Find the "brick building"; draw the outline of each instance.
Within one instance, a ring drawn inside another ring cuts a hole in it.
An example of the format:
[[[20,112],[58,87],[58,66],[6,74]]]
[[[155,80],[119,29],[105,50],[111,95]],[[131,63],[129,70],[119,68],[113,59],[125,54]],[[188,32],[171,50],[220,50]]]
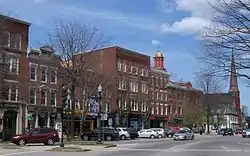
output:
[[[0,15],[0,61],[1,65],[0,86],[1,93],[0,100],[0,132],[4,132],[3,139],[8,139],[14,134],[22,132],[26,126],[25,116],[26,112],[26,106],[28,94],[27,85],[28,87],[28,62],[27,57],[28,38],[30,23],[29,23],[3,15]]]
[[[188,107],[194,103],[197,107],[202,94],[203,93],[193,88],[191,82],[175,82],[171,81],[169,73],[165,70],[164,65],[164,57],[161,52],[157,52],[154,58],[154,66],[151,70],[150,74],[151,78],[150,84],[151,96],[151,110],[150,123],[150,127],[163,127],[176,126],[181,125],[184,115],[185,107]]]
[[[31,128],[34,127],[54,127],[58,115],[57,113],[60,107],[59,94],[60,96],[60,88],[58,80],[58,64],[60,63],[57,56],[54,54],[53,49],[47,46],[44,46],[39,49],[30,49],[28,54],[29,68],[29,96],[27,108],[29,114],[33,117],[29,124]]]
[[[109,108],[108,119],[106,126],[132,126],[138,128],[142,126],[142,124],[148,115],[149,107],[150,103],[148,86],[149,78],[150,60],[150,56],[145,55],[123,48],[116,46],[113,47],[105,48],[95,54],[99,57],[98,58],[96,72],[103,76],[109,83],[111,95],[112,98],[109,104]]]

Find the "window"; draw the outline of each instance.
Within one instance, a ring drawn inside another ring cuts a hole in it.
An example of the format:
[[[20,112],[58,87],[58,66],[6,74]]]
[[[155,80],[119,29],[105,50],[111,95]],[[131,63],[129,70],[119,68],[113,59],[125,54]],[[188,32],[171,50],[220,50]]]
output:
[[[19,34],[15,34],[15,42],[14,47],[17,49],[21,49],[21,35]]]
[[[131,74],[133,74],[137,75],[138,73],[138,68],[137,68],[133,66],[131,66],[130,71]]]
[[[10,69],[12,74],[13,73],[18,74],[19,61],[18,57],[12,57],[11,60]]]
[[[119,109],[126,110],[127,108],[127,104],[126,100],[122,99],[120,99],[118,100],[119,108]]]
[[[30,88],[29,91],[29,103],[32,104],[36,104],[36,89],[34,88]]]
[[[41,81],[43,82],[47,82],[47,80],[48,68],[44,66],[42,66],[41,69]]]
[[[147,84],[146,83],[142,83],[141,86],[141,92],[144,93],[148,93]]]
[[[138,101],[136,99],[132,99],[130,102],[130,106],[132,111],[138,111]]]
[[[13,85],[11,85],[10,92],[10,101],[17,101],[17,94],[18,96],[17,91],[17,86]]]
[[[166,106],[168,107],[167,110],[168,110],[168,114],[171,114],[172,113],[172,109],[171,105]]]
[[[130,83],[130,91],[133,92],[138,92],[138,82],[132,81]]]
[[[181,115],[182,113],[182,108],[180,107],[178,107],[178,114]]]
[[[75,100],[75,110],[80,110],[80,100]]]
[[[161,103],[160,110],[160,115],[164,115],[164,108],[162,104]]]
[[[155,114],[154,109],[154,103],[151,103],[151,114]]]
[[[121,63],[119,59],[117,62],[117,70],[120,71],[122,70]]]
[[[52,70],[51,73],[51,83],[57,83],[57,71],[56,70]]]
[[[3,99],[10,101],[17,101],[18,97],[18,88],[16,84],[8,84],[10,85],[6,85],[5,91],[4,91],[6,96],[4,96],[5,98]]]
[[[168,115],[168,108],[169,107],[165,106],[165,115]]]
[[[156,114],[159,114],[159,106],[157,102],[156,107]]]
[[[51,98],[50,96],[51,100],[51,104],[52,106],[56,106],[56,92],[57,91],[53,90],[51,92]]]
[[[126,90],[127,88],[126,81],[123,79],[118,79],[118,89],[122,90]]]
[[[41,105],[47,105],[47,94],[46,90],[43,90],[42,88],[41,93]]]
[[[36,81],[37,80],[37,76],[36,71],[37,69],[37,65],[33,64],[30,64],[30,80],[32,80]]]
[[[143,100],[142,102],[141,109],[142,112],[146,112],[146,106],[147,108],[146,103],[146,101]]]
[[[156,95],[156,100],[159,100],[159,92],[157,90]]]
[[[141,71],[141,76],[145,76],[145,69],[142,68]]]
[[[106,103],[105,106],[105,112],[109,112],[109,103]]]
[[[10,33],[8,31],[4,31],[6,32],[3,32],[3,45],[6,46],[10,47]]]

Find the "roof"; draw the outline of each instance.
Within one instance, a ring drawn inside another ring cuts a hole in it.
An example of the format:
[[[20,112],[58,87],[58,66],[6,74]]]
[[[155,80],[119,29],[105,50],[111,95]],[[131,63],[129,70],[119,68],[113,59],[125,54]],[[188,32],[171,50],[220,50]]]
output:
[[[21,20],[8,16],[1,14],[0,13],[0,18],[6,19],[12,21],[22,24],[29,26],[31,25],[31,23]]]
[[[155,54],[155,57],[162,57],[160,58],[164,57],[162,53],[159,51]]]
[[[136,55],[138,55],[146,57],[151,57],[149,55],[141,54],[143,53],[136,52],[132,50],[127,49],[119,46],[114,46],[109,48],[117,48],[115,49],[121,50],[125,52],[132,53]]]
[[[167,72],[167,71],[156,68],[152,68],[151,71],[157,73],[163,74],[167,76],[171,75]]]
[[[166,87],[171,88],[180,89],[190,91],[192,91],[203,92],[199,90],[192,87],[192,84],[189,82],[177,82],[169,81],[169,82]],[[191,84],[191,85],[189,88],[188,85],[189,85]]]

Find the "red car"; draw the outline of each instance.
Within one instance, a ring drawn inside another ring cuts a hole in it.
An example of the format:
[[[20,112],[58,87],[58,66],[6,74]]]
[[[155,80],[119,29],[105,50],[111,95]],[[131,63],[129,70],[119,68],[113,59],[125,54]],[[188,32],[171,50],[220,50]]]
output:
[[[11,140],[11,142],[17,145],[23,146],[28,143],[44,143],[46,145],[54,145],[55,142],[59,142],[60,138],[59,140],[58,132],[53,128],[35,128],[28,131],[24,133],[26,134],[19,134],[14,136]]]

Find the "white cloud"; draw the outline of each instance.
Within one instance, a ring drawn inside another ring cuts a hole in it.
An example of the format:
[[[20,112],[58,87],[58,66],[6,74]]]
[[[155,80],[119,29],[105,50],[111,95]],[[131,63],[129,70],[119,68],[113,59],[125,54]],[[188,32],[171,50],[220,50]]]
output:
[[[162,26],[162,30],[163,32],[182,33],[188,34],[197,33],[199,34],[203,29],[204,27],[208,26],[211,17],[213,13],[213,10],[210,4],[214,4],[216,0],[175,0],[176,8],[174,8],[178,11],[182,11],[192,14],[189,16],[185,17],[178,21],[174,21],[172,24],[164,23]]]
[[[160,43],[160,41],[156,40],[152,40],[151,43],[153,45],[158,46]]]
[[[203,28],[209,24],[209,21],[203,18],[199,17],[186,17],[179,21],[175,21],[174,23],[170,25],[165,23],[165,24],[162,25],[162,31],[165,32],[183,33],[188,33],[186,34],[195,33],[199,33]]]

